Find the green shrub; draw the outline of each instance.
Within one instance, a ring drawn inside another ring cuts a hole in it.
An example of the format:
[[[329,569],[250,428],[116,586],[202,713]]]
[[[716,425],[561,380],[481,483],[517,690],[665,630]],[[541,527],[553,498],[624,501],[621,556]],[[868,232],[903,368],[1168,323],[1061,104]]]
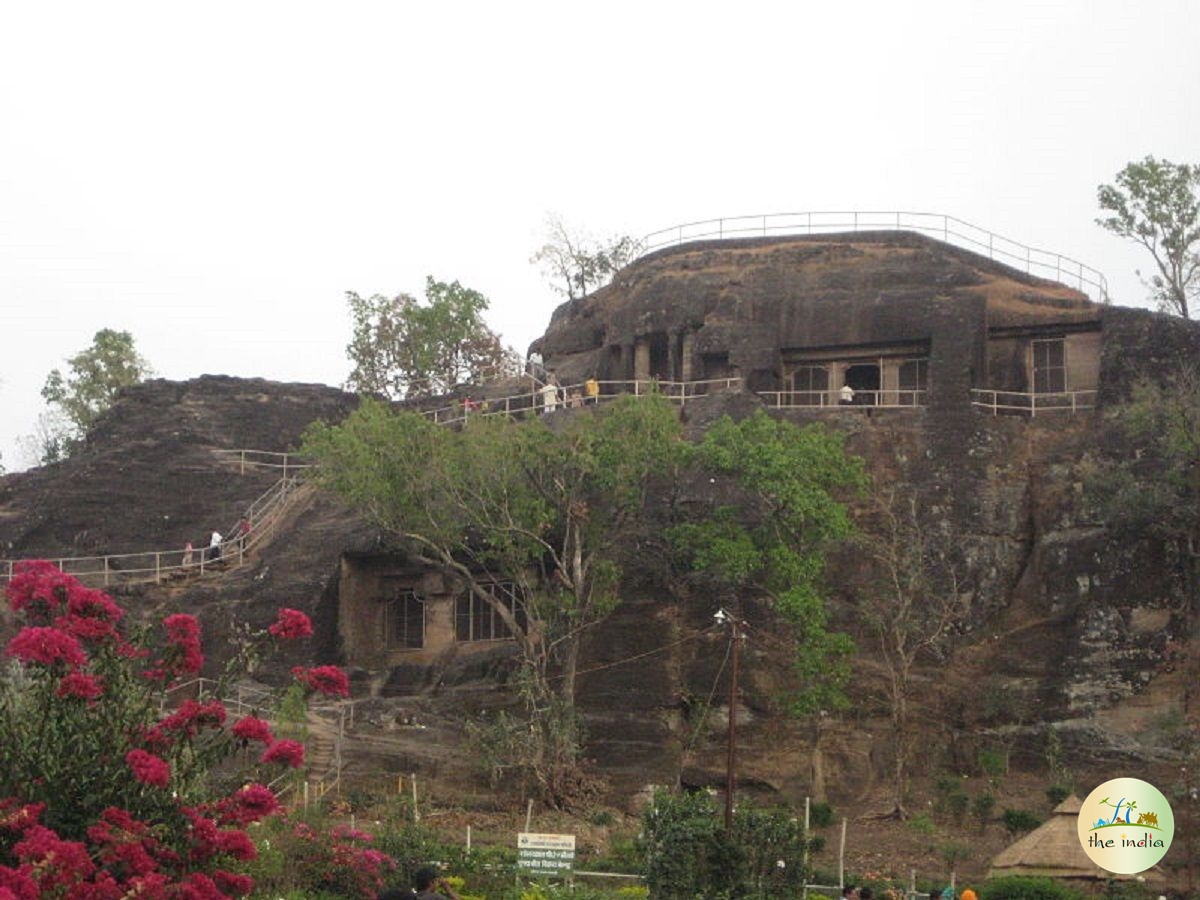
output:
[[[991,792],[985,792],[974,797],[971,803],[971,810],[973,815],[977,819],[981,826],[985,825],[992,815],[996,804],[996,798]]]
[[[822,828],[827,827],[833,823],[834,819],[834,811],[831,805],[825,802],[819,802],[810,804],[810,826],[816,828]]]
[[[907,824],[910,829],[919,834],[928,835],[933,834],[936,830],[936,826],[929,814],[925,813],[919,813],[908,820]]]
[[[742,805],[735,814],[733,832],[727,836],[712,800],[707,795],[659,793],[645,815],[640,843],[643,850],[645,879],[651,895],[658,900],[688,900],[701,896],[708,898],[788,896],[803,884],[805,843],[802,823],[788,810],[764,810]]]
[[[981,900],[1080,900],[1082,895],[1070,888],[1048,877],[1009,876],[990,881],[983,885],[979,892]]]
[[[1005,754],[999,751],[987,749],[978,751],[977,761],[982,773],[995,781],[1007,773],[1007,762]]]
[[[1014,836],[1021,833],[1031,831],[1042,824],[1041,818],[1029,811],[1008,808],[1004,810],[1002,817],[1005,828]]]
[[[1052,807],[1056,807],[1072,794],[1072,788],[1064,784],[1054,784],[1046,789],[1045,794]]]

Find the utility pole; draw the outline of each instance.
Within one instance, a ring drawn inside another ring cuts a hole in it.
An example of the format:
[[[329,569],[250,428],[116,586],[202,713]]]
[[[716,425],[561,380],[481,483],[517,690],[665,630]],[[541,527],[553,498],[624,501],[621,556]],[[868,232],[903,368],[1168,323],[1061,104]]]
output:
[[[730,627],[731,675],[728,708],[727,778],[724,823],[727,835],[732,832],[734,799],[736,788],[736,755],[737,747],[736,728],[740,649],[743,621],[721,608],[714,617],[720,624],[728,623]]]

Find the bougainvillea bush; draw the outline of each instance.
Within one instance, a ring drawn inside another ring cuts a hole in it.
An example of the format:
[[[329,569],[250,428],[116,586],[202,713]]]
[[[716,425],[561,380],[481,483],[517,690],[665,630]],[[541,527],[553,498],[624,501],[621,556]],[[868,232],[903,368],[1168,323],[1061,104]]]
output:
[[[258,852],[246,829],[280,809],[269,780],[304,761],[301,744],[276,739],[267,720],[249,716],[231,721],[217,691],[178,703],[169,702],[172,689],[196,677],[204,662],[198,621],[186,613],[168,616],[158,628],[126,634],[121,608],[103,592],[89,588],[45,562],[20,563],[5,592],[22,628],[6,647],[0,677],[0,900],[146,898],[219,898],[246,895],[254,887],[243,869]],[[275,624],[255,637],[258,646],[311,635],[311,622],[296,610],[282,610]],[[345,696],[349,686],[340,670],[297,671],[296,677],[307,688]],[[224,795],[213,792],[213,768],[241,763],[236,790]]]

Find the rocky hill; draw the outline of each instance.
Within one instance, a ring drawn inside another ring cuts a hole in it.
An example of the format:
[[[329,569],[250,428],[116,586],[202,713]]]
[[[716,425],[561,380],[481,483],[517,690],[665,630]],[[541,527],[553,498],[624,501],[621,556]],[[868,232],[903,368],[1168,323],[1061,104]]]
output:
[[[1051,730],[1079,768],[1106,776],[1170,762],[1152,722],[1177,699],[1181,686],[1163,654],[1167,642],[1191,632],[1179,583],[1154,540],[1116,543],[1088,494],[1088,477],[1102,455],[1121,452],[1102,415],[1141,374],[1161,375],[1200,352],[1200,328],[1149,313],[1094,305],[1077,293],[921,237],[858,235],[807,240],[723,242],[663,251],[632,265],[608,288],[559,309],[537,347],[564,382],[595,375],[611,382],[740,379],[740,384],[687,400],[683,415],[694,436],[717,417],[770,406],[774,415],[841,428],[877,480],[913,491],[926,527],[956,538],[971,611],[943,656],[921,659],[916,686],[917,721],[925,736],[918,775],[975,770],[981,750],[1003,752],[1014,766],[1040,771]],[[292,450],[309,421],[341,419],[356,399],[333,388],[206,376],[186,383],[154,381],[129,389],[95,427],[82,451],[62,464],[0,478],[0,555],[9,558],[87,556],[203,543],[210,528],[227,529],[278,476],[276,470],[244,469],[228,449]],[[309,611],[319,627],[305,661],[342,663],[352,670],[361,704],[361,747],[348,772],[421,772],[483,791],[460,738],[463,715],[509,702],[493,676],[504,671],[505,651],[439,657],[432,665],[365,666],[346,619],[346,572],[383,557],[372,527],[332,498],[305,488],[287,509],[284,524],[240,567],[166,584],[113,585],[143,614],[171,608],[198,612],[211,639],[232,638],[239,620],[262,626],[283,603]],[[633,569],[623,589],[623,604],[586,644],[579,694],[591,738],[589,751],[623,803],[649,784],[720,784],[723,778],[726,708],[717,692],[726,644],[707,631],[715,607],[706,596],[664,596],[661,584]],[[863,623],[860,563],[849,550],[834,557],[828,579],[834,621],[859,642],[852,711],[824,719],[816,754],[813,726],[789,719],[783,707],[788,651],[771,640],[772,612],[747,600],[752,631],[744,669],[741,772],[746,789],[793,802],[809,793],[839,801],[868,796],[886,776],[889,752],[879,661]],[[1090,387],[1052,392],[1079,401],[1079,409],[1007,416],[974,402],[984,390],[1035,396],[1038,378],[1058,372]],[[1060,342],[1072,363],[1030,370],[1030,342]],[[842,407],[828,401],[843,378],[872,402]]]

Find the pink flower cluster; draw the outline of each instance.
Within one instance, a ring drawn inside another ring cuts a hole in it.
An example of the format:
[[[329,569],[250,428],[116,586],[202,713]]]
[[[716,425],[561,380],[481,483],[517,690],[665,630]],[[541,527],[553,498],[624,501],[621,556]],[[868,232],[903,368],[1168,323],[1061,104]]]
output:
[[[292,668],[292,674],[296,681],[303,685],[308,689],[330,696],[348,697],[350,693],[350,686],[348,676],[340,668],[330,665],[326,665],[308,669],[299,666]]]
[[[228,816],[218,811],[216,819],[201,808],[180,807],[180,811],[190,824],[188,852],[186,858],[168,847],[156,835],[157,830],[119,807],[107,807],[86,833],[87,842],[66,840],[37,821],[42,809],[22,808],[19,820],[9,816],[0,820],[0,828],[16,835],[10,854],[15,865],[0,865],[0,900],[38,900],[43,897],[64,897],[70,900],[119,900],[133,896],[155,900],[194,898],[217,900],[248,894],[254,886],[250,877],[218,868],[200,871],[198,865],[227,859],[247,862],[257,857],[257,848],[242,827],[227,828]],[[249,814],[232,797],[230,803],[239,810],[237,825],[246,825],[277,809],[259,801]],[[269,794],[270,790],[254,784],[240,793]]]
[[[45,896],[74,900],[115,900],[134,896],[148,900],[215,900],[248,894],[253,886],[250,878],[220,868],[228,860],[253,860],[257,848],[244,828],[280,811],[275,793],[260,784],[249,784],[223,798],[189,808],[176,799],[171,786],[198,760],[218,760],[237,746],[223,736],[228,713],[222,703],[212,699],[186,700],[154,722],[150,711],[159,707],[154,695],[182,676],[199,673],[204,665],[199,622],[193,615],[177,614],[164,618],[165,639],[156,654],[127,642],[119,631],[124,611],[104,593],[85,587],[47,562],[19,563],[6,591],[11,607],[26,623],[4,650],[27,668],[44,701],[80,728],[116,728],[125,744],[120,751],[84,763],[83,773],[95,771],[93,791],[113,790],[82,820],[55,815],[58,832],[40,822],[49,805],[75,802],[38,779],[30,779],[23,796],[0,798],[0,900],[34,900]],[[297,741],[276,739],[267,720],[245,715],[228,729],[242,748],[261,743],[260,763],[299,767],[304,763],[304,746]],[[337,697],[349,695],[349,678],[335,666],[294,669],[295,677],[309,689]],[[267,631],[278,640],[311,636],[313,623],[300,611],[284,608]],[[153,660],[138,678],[139,659]],[[348,845],[358,836],[347,835],[337,839]],[[102,805],[119,797],[124,807]]]
[[[288,608],[280,608],[276,622],[269,626],[268,631],[271,635],[279,639],[297,639],[311,636],[313,632],[312,622],[307,615],[302,612]]]

